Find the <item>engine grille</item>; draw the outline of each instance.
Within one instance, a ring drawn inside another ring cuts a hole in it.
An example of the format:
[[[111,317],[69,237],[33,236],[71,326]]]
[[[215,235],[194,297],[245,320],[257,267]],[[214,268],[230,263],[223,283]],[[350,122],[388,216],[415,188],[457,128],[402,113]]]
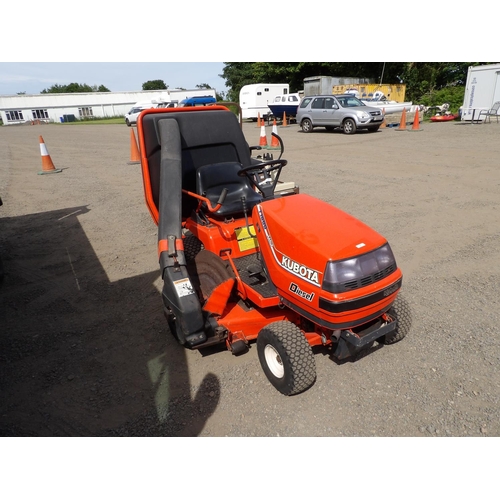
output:
[[[396,271],[396,266],[397,265],[393,264],[384,269],[373,274],[362,278],[357,280],[353,280],[341,283],[339,283],[334,287],[336,288],[335,292],[339,293],[341,292],[350,291],[364,287],[377,282],[383,279],[391,274]]]
[[[376,111],[370,112],[370,115],[373,116],[380,116],[382,114],[380,110],[378,110]]]

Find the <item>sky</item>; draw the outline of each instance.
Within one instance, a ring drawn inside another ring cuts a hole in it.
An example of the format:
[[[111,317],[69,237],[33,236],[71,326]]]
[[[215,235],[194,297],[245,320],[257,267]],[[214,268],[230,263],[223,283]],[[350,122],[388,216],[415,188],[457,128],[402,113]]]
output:
[[[218,92],[226,92],[225,80],[219,76],[223,70],[224,66],[223,62],[0,62],[0,95],[14,95],[21,92],[28,94],[38,94],[43,90],[56,84],[63,85],[71,83],[87,84],[91,86],[98,85],[103,85],[113,92],[126,91],[142,91],[142,83],[152,80],[163,80],[169,89],[179,88],[194,89],[200,84],[207,84]]]

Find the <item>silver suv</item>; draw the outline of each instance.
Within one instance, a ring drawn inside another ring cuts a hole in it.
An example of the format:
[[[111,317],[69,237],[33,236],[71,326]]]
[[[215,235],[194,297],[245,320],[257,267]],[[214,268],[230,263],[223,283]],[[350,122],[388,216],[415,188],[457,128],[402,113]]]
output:
[[[312,96],[304,97],[299,106],[296,117],[297,122],[301,127],[304,132],[310,132],[316,127],[324,127],[328,130],[332,130],[336,128],[340,127],[345,134],[354,134],[357,129],[366,129],[371,132],[377,131],[382,123],[384,118],[381,110],[377,108],[367,106],[360,100],[354,96],[349,94],[333,95]]]

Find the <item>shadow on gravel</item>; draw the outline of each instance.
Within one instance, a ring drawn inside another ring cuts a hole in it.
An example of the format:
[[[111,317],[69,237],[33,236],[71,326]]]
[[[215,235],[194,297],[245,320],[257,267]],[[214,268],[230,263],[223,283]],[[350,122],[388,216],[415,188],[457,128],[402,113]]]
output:
[[[217,406],[220,398],[220,382],[214,374],[207,374],[197,391],[191,387],[185,351],[170,335],[162,312],[161,295],[154,283],[159,277],[160,270],[111,282],[78,221],[90,211],[83,205],[62,210],[0,219],[0,248],[5,274],[0,293],[0,435],[5,436],[197,436]],[[127,267],[116,249],[116,268]]]

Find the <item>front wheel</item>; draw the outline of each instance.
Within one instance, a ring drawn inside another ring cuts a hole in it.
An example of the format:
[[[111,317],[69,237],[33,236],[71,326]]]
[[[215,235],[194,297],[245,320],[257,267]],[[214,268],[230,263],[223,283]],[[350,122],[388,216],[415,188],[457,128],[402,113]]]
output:
[[[403,339],[411,329],[412,319],[410,306],[402,295],[398,295],[391,308],[388,313],[396,319],[398,323],[396,328],[393,332],[378,339],[379,343],[387,345],[393,344]]]
[[[342,126],[343,133],[349,135],[354,134],[356,131],[356,124],[354,120],[350,118],[346,118],[343,123]]]
[[[128,121],[128,117],[125,121],[126,121],[126,124],[129,128],[131,125],[131,124],[129,120]]]
[[[273,386],[284,395],[293,395],[304,391],[313,385],[316,378],[316,366],[312,350],[303,333],[297,326],[288,321],[277,321],[266,326],[259,333],[257,339],[257,348],[259,360],[265,374]]]
[[[308,133],[312,131],[313,130],[313,126],[311,120],[307,118],[304,118],[301,123],[301,127],[303,132]]]

